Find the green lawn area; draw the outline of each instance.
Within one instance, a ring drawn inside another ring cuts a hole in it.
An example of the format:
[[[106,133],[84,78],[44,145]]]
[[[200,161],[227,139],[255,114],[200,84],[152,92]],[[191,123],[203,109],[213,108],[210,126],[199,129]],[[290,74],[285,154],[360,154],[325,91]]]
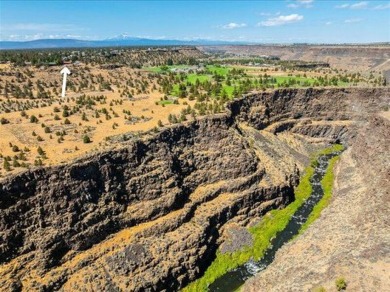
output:
[[[179,84],[175,84],[174,83],[173,88],[171,92],[171,95],[178,97],[179,95]]]
[[[303,82],[308,82],[308,86],[312,86],[316,80],[313,78],[300,77],[292,76],[279,76],[275,77],[277,84],[281,84],[290,80],[294,80],[300,83],[297,84],[292,85],[292,87],[301,87],[304,85],[300,84]]]
[[[219,75],[226,76],[231,69],[230,67],[222,67],[211,65],[209,65],[205,67],[207,68],[207,69],[213,73],[217,73]]]
[[[224,84],[222,88],[226,91],[229,97],[233,97],[232,96],[234,90],[234,86],[229,86],[225,84]]]
[[[172,104],[174,103],[170,100],[163,100],[158,102],[160,103],[158,104],[163,105],[167,105]]]
[[[338,86],[343,87],[351,86],[352,83],[342,81],[338,81]]]
[[[193,84],[195,84],[197,79],[198,79],[200,83],[201,82],[207,81],[211,79],[211,77],[210,75],[206,75],[202,74],[201,75],[195,74],[187,74],[187,81]]]

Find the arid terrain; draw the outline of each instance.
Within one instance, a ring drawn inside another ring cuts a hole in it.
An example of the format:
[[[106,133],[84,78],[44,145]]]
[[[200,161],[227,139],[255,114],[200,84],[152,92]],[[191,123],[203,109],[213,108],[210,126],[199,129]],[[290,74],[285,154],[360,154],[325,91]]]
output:
[[[262,45],[240,46],[230,46],[202,47],[202,51],[209,52],[217,52],[220,54],[229,54],[245,56],[254,56],[269,55],[276,56],[284,60],[295,60],[315,62],[322,62],[329,63],[334,68],[341,69],[367,71],[390,71],[390,54],[388,44],[383,45],[296,45]]]
[[[57,165],[90,153],[118,147],[127,140],[168,125],[182,121],[193,120],[197,116],[222,112],[227,101],[246,92],[271,90],[275,88],[324,87],[372,87],[383,86],[385,79],[382,71],[369,71],[339,70],[309,63],[294,63],[264,58],[229,58],[220,60],[212,55],[207,55],[196,49],[184,47],[184,48],[129,50],[70,50],[49,52],[44,55],[35,53],[2,53],[3,64],[0,64],[0,106],[1,132],[3,139],[0,140],[0,176],[16,173],[35,166],[48,165]],[[66,98],[60,98],[62,79],[60,70],[67,65],[72,73],[68,78]],[[164,65],[176,63],[179,65]]]
[[[388,214],[389,210],[390,186],[389,182],[390,168],[389,154],[390,124],[388,113],[386,117],[380,116],[372,117],[361,129],[359,133],[354,139],[351,146],[341,157],[336,170],[335,187],[331,204],[322,213],[321,217],[301,236],[280,249],[274,262],[263,272],[252,279],[243,287],[241,291],[320,291],[321,287],[329,291],[337,291],[335,283],[337,278],[343,277],[347,284],[347,291],[387,291],[390,284],[389,269],[390,271],[389,246],[390,239]]]
[[[1,51],[0,84],[0,248],[0,291],[177,291],[202,276],[221,250],[232,252],[252,242],[246,227],[256,225],[271,210],[283,208],[295,200],[294,192],[314,153],[334,143],[341,143],[348,147],[337,166],[334,199],[322,215],[304,234],[282,248],[273,264],[242,288],[250,290],[301,291],[322,286],[332,292],[335,278],[343,276],[352,290],[371,290],[389,286],[384,270],[388,269],[387,223],[388,187],[389,91],[385,76],[389,47],[368,47],[374,52],[359,66],[351,66],[352,56],[364,56],[354,48],[337,48],[351,52],[341,54],[343,65],[335,59],[314,58],[316,48],[289,56],[250,47],[229,47],[213,53],[214,47],[196,49],[191,47],[167,48],[24,51]],[[71,70],[66,98],[59,97],[62,78],[59,72],[65,65]]]

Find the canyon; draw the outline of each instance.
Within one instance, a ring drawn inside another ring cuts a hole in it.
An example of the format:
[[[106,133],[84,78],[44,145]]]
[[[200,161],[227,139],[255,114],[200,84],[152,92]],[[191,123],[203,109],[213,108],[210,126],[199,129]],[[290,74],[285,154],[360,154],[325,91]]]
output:
[[[98,153],[59,166],[35,168],[0,180],[0,290],[15,291],[93,291],[100,290],[149,291],[178,290],[197,278],[214,259],[216,250],[226,241],[230,229],[255,224],[271,209],[282,208],[294,200],[294,190],[305,167],[309,163],[311,154],[330,143],[340,143],[364,150],[361,132],[377,113],[389,110],[389,89],[385,88],[365,88],[289,89],[251,93],[229,103],[225,113],[199,118],[194,121],[176,125],[125,142],[122,148]]]

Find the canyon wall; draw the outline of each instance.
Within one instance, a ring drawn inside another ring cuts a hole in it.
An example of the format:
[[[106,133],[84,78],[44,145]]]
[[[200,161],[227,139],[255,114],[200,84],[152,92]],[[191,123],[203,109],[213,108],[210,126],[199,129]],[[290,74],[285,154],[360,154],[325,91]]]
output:
[[[311,153],[329,142],[341,141],[347,144],[370,113],[389,104],[388,88],[377,89],[292,89],[250,94],[229,103],[225,113],[166,128],[151,137],[130,141],[121,149],[99,153],[65,165],[32,169],[21,174],[2,179],[0,185],[0,290],[50,291],[55,290],[128,290],[135,291],[176,290],[198,277],[211,262],[220,243],[225,224],[233,222],[244,226],[273,208],[282,208],[294,199],[293,190]]]
[[[390,285],[390,279],[387,272],[390,268],[389,244],[390,240],[388,215],[390,210],[390,186],[389,182],[390,172],[390,111],[371,115],[364,124],[358,128],[356,136],[349,141],[351,145],[341,156],[335,168],[335,175],[331,203],[321,212],[321,216],[301,235],[294,240],[289,242],[279,249],[274,261],[264,270],[247,281],[240,291],[259,291],[259,287],[264,291],[336,291],[335,280],[341,277],[347,284],[347,291],[386,291]],[[388,93],[386,102],[390,102]]]

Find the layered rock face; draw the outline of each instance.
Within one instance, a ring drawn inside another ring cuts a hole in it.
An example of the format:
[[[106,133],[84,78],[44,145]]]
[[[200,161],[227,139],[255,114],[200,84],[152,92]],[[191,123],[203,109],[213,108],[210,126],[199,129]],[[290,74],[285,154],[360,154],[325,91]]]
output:
[[[320,291],[320,287],[327,291],[336,291],[335,280],[340,277],[344,278],[347,284],[347,291],[387,291],[390,284],[388,273],[390,266],[389,244],[390,240],[389,226],[390,170],[390,111],[367,118],[367,122],[357,130],[357,134],[350,142],[351,146],[342,155],[335,169],[335,178],[332,199],[329,206],[321,212],[321,217],[314,222],[301,236],[283,246],[278,252],[273,263],[243,285],[241,291]],[[389,103],[390,96],[386,95]]]
[[[94,155],[66,165],[36,169],[0,181],[0,290],[51,290],[78,291],[116,290],[133,291],[177,290],[198,277],[213,259],[226,224],[233,222],[243,226],[273,208],[281,208],[293,200],[293,188],[298,182],[300,172],[307,163],[309,154],[325,142],[343,141],[347,143],[366,114],[388,103],[388,91],[384,89],[333,89],[309,90],[286,90],[248,95],[228,105],[226,114],[217,115],[165,129],[153,137],[129,142],[124,148]]]

